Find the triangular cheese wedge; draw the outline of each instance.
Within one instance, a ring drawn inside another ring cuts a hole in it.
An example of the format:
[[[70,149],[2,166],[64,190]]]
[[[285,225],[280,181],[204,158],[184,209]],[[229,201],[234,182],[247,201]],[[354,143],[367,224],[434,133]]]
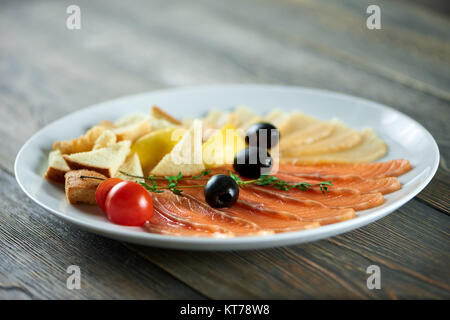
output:
[[[71,170],[86,169],[96,171],[108,177],[112,177],[125,160],[130,151],[131,141],[125,140],[111,146],[87,152],[76,153],[69,155],[63,155],[64,159]]]
[[[131,176],[137,176],[141,177],[143,176],[143,172],[138,154],[136,153],[131,154],[126,160],[119,168],[114,176],[115,177],[124,180],[139,182],[143,182],[143,179],[137,178]],[[122,172],[129,174],[127,175],[123,174]]]
[[[219,130],[204,143],[202,149],[204,163],[206,168],[213,168],[221,166],[225,164],[232,164],[236,153],[245,148],[245,141],[237,129],[232,125],[230,124],[223,127]]]
[[[151,174],[162,176],[176,175],[180,172],[184,175],[188,176],[197,174],[201,172],[205,169],[202,158],[202,122],[199,120],[194,120],[192,126],[175,146],[170,153],[165,155],[163,158],[155,167],[151,172]]]

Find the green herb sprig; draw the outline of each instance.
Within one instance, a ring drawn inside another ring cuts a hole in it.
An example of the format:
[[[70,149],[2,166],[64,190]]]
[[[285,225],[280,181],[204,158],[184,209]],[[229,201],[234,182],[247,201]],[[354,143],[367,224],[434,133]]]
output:
[[[277,177],[269,175],[261,175],[258,179],[248,180],[245,181],[231,171],[228,172],[230,176],[237,184],[241,188],[251,184],[270,187],[284,191],[288,191],[292,189],[297,189],[301,191],[307,191],[317,186],[324,195],[326,195],[330,186],[332,186],[332,181],[325,181],[315,184],[311,184],[306,182],[292,183],[278,179]],[[149,191],[157,193],[161,193],[164,189],[169,190],[175,194],[179,195],[182,194],[183,190],[179,188],[179,182],[189,180],[208,180],[208,178],[203,178],[211,173],[211,170],[204,170],[202,173],[196,176],[184,177],[180,171],[177,176],[164,176],[164,177],[152,175],[145,177],[133,175],[120,171],[123,174],[128,176],[145,180],[145,181],[139,183]],[[182,188],[194,188],[205,187],[205,183],[196,185],[182,186]],[[157,184],[157,180],[163,180],[167,181],[167,185],[162,186]]]
[[[231,177],[235,180],[239,187],[244,187],[247,185],[253,184],[261,186],[268,186],[284,191],[288,191],[292,189],[297,189],[303,191],[307,191],[313,187],[318,186],[323,194],[326,194],[328,191],[328,187],[333,185],[331,181],[324,181],[317,184],[311,184],[306,182],[294,183],[290,183],[279,179],[275,176],[267,175],[262,175],[257,179],[250,180],[244,181],[241,178],[230,171],[229,173]]]

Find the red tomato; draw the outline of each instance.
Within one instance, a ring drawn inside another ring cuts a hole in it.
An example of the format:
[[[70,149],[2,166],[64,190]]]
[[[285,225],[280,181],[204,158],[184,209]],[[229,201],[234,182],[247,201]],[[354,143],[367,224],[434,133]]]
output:
[[[105,180],[97,187],[95,196],[98,204],[101,209],[105,212],[106,212],[105,203],[107,195],[112,188],[113,187],[124,180],[117,178],[109,178]]]
[[[153,216],[153,208],[152,199],[148,191],[138,183],[129,181],[123,181],[112,187],[106,197],[105,205],[108,218],[113,222],[117,224],[129,226],[141,226]]]

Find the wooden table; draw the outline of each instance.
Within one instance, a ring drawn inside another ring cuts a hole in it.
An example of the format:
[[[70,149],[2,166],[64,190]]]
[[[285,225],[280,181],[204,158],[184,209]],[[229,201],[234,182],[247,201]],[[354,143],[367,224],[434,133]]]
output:
[[[0,298],[49,299],[148,299],[187,298],[191,299],[220,298],[350,298],[355,299],[450,298],[449,246],[450,142],[450,20],[437,1],[432,1],[433,6],[424,7],[417,1],[306,0],[148,1],[86,1],[1,1],[0,6],[0,264]],[[394,107],[422,123],[437,140],[441,153],[441,165],[435,178],[422,193],[391,215],[370,225],[343,235],[307,244],[267,250],[239,252],[191,252],[157,249],[122,243],[89,233],[56,218],[32,202],[19,188],[14,178],[13,163],[19,148],[36,131],[57,118],[89,105],[121,96],[162,88],[213,83],[266,83],[317,87],[360,96]],[[73,3],[81,7],[81,30],[67,30],[66,25],[66,7]],[[368,30],[366,26],[368,4],[378,4],[381,8],[382,30]],[[366,267],[374,264],[381,267],[381,290],[368,290]],[[82,272],[81,290],[67,290],[68,265],[79,265]]]

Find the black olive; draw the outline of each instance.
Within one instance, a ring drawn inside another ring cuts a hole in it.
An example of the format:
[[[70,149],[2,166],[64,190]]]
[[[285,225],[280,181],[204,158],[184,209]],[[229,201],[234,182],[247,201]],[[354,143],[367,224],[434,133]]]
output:
[[[208,181],[204,189],[204,193],[206,202],[212,207],[219,208],[232,206],[237,200],[239,195],[239,188],[235,180],[227,175],[219,174],[211,177]]]
[[[270,123],[260,122],[261,123],[256,123],[252,125],[247,129],[245,138],[247,143],[252,147],[265,148],[269,149],[277,145],[279,140],[279,132],[277,128]]]
[[[264,149],[260,149],[252,147],[249,147],[242,150],[237,153],[234,159],[233,167],[241,176],[255,179],[260,177],[260,175],[269,174],[273,163],[272,159],[269,153]]]

